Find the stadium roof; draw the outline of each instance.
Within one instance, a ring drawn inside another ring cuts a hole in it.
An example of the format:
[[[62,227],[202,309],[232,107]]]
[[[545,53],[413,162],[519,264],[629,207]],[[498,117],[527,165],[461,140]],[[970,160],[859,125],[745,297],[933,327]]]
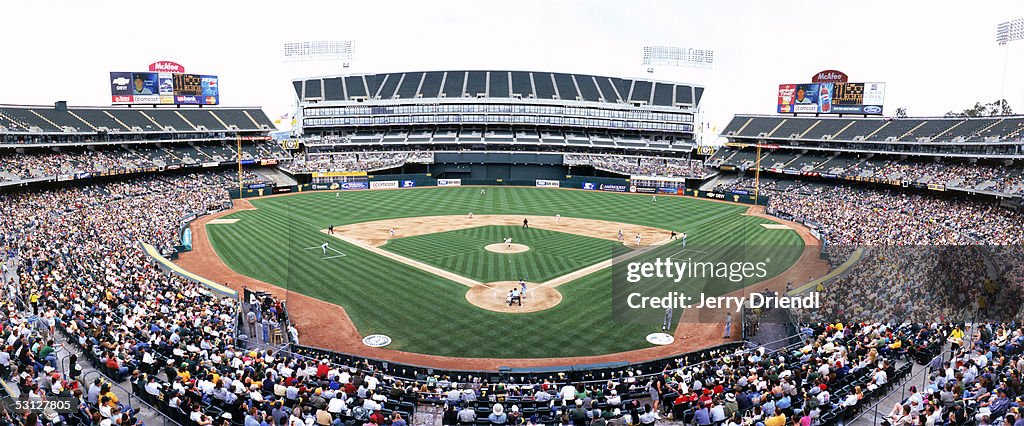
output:
[[[308,78],[293,80],[294,92],[300,101],[357,101],[364,100],[466,98],[508,98],[564,100],[634,105],[697,107],[704,92],[703,86],[646,79],[636,79],[580,74],[549,72],[493,70],[450,70],[446,71],[424,71],[369,74],[358,74]]]

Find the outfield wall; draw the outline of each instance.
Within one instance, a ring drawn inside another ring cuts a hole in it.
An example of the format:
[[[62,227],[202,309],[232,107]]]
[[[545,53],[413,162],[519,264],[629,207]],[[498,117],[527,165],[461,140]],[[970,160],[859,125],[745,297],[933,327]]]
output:
[[[228,189],[231,199],[259,197],[278,194],[313,191],[395,189],[406,189],[424,187],[493,186],[541,187],[550,188],[575,189],[594,191],[649,194],[656,195],[676,196],[680,195],[754,205],[766,205],[769,199],[764,194],[756,198],[749,194],[745,195],[685,188],[665,188],[647,187],[632,185],[629,179],[587,176],[562,176],[558,178],[503,179],[443,178],[436,177],[431,174],[394,174],[390,175],[369,175],[366,182],[352,183],[310,183],[287,186],[278,186],[255,189],[242,189],[240,198],[238,188]]]

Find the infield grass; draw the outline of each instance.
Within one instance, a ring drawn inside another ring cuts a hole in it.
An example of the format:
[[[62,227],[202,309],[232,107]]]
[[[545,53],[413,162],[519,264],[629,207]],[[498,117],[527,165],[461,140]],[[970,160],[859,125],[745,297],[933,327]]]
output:
[[[464,357],[521,358],[596,355],[649,347],[644,336],[659,329],[657,325],[618,323],[611,310],[611,269],[603,270],[557,287],[564,297],[562,303],[552,309],[528,314],[505,314],[483,310],[465,301],[467,287],[361,249],[318,232],[326,227],[390,218],[443,215],[492,214],[555,215],[624,222],[690,233],[688,243],[725,249],[745,245],[803,247],[803,242],[794,230],[768,230],[760,225],[772,221],[742,214],[748,207],[681,197],[663,196],[654,204],[648,196],[538,188],[488,187],[484,196],[475,187],[345,192],[337,199],[334,192],[314,192],[251,200],[257,210],[240,211],[224,217],[240,221],[229,225],[207,225],[207,231],[214,248],[227,265],[238,272],[291,290],[343,306],[362,334],[385,333],[395,340],[389,348],[429,354]],[[320,250],[306,250],[328,241],[345,256],[326,260]],[[797,257],[773,259],[773,275],[786,269]],[[701,289],[713,295],[722,294],[747,284]],[[433,247],[431,256],[446,256],[464,248],[452,246],[446,251]],[[497,268],[473,273],[481,277],[501,275]],[[540,266],[533,265],[539,277],[545,275]]]
[[[526,230],[519,226],[482,226],[453,231],[422,235],[391,240],[383,248],[393,252],[485,283],[499,281],[516,281],[521,278],[529,282],[540,283],[629,251],[631,250],[620,242],[535,228]],[[528,245],[529,251],[514,254],[496,253],[484,249],[485,245],[502,242],[506,237],[512,238],[514,243]]]

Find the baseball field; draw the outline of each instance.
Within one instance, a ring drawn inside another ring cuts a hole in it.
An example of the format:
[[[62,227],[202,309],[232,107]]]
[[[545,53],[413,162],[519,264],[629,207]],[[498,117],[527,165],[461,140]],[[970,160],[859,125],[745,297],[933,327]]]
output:
[[[473,187],[306,193],[250,200],[254,209],[236,211],[204,226],[217,257],[237,273],[344,308],[360,335],[383,334],[394,339],[388,349],[442,356],[493,358],[545,358],[601,355],[651,347],[644,337],[660,328],[656,325],[617,322],[611,308],[611,258],[622,259],[643,252],[681,253],[678,241],[668,241],[670,231],[688,234],[687,246],[715,247],[723,252],[742,245],[804,247],[800,234],[765,218],[746,214],[749,207],[683,197],[642,195],[541,188],[488,187],[485,194]],[[541,309],[518,311],[505,305],[508,290],[520,279],[529,282],[524,304],[538,302],[530,297],[558,296]],[[799,251],[783,250],[768,270],[770,278],[788,269],[799,258]],[[703,290],[723,295],[752,284],[744,282]],[[722,255],[708,251],[685,254],[694,258]],[[507,238],[522,249],[503,252]],[[530,218],[530,229],[522,229],[522,218]],[[636,233],[642,234],[642,243],[636,245]],[[316,325],[305,324],[300,333]]]

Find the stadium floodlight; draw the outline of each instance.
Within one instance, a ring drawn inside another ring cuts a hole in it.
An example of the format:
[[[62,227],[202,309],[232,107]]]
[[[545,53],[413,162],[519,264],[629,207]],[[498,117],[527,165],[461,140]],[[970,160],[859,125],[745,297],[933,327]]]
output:
[[[1004,45],[1011,41],[1024,40],[1024,17],[1010,21],[1008,21],[998,24],[997,29],[997,43],[1000,45]]]
[[[1009,55],[1009,50],[1008,43],[1015,41],[1024,40],[1024,18],[1019,18],[1014,20],[1003,22],[997,25],[997,35],[996,40],[999,45],[1006,46],[1004,54],[1004,69],[1000,97],[1002,104],[1000,113],[1004,114],[1006,110],[1005,89]]]
[[[714,61],[714,50],[710,49],[700,49],[684,47],[668,46],[645,46],[643,49],[643,58],[642,65],[649,66],[668,66],[711,69]]]
[[[283,44],[283,55],[285,62],[308,61],[341,61],[344,67],[348,68],[353,57],[353,42],[350,40],[317,40],[315,41],[289,42]]]

